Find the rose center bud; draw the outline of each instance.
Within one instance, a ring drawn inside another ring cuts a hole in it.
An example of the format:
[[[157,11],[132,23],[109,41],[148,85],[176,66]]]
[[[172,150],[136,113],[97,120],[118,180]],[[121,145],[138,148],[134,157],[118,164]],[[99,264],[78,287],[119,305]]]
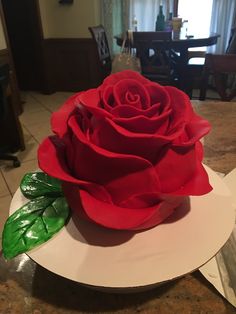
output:
[[[141,103],[140,105],[140,95],[131,93],[130,91],[127,91],[125,95],[125,99],[127,103],[128,104],[129,104],[136,107],[140,107]]]

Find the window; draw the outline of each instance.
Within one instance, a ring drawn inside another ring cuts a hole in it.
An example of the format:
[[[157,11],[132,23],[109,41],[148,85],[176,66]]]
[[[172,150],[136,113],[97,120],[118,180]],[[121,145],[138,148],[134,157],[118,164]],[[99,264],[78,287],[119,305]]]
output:
[[[183,28],[184,32],[187,28],[187,34],[190,35],[200,36],[209,33],[213,0],[199,0],[195,1],[185,0],[178,0],[178,15],[184,19],[182,20],[188,20],[188,23],[185,23]],[[163,3],[163,9],[165,17],[168,18],[169,12],[173,13],[176,1],[172,0],[130,0],[130,20],[131,22],[130,27],[132,27],[132,20],[136,17],[138,24],[138,30],[143,31],[155,31],[155,25],[156,17],[159,11],[159,5]]]
[[[155,24],[157,15],[159,11],[159,7],[161,3],[163,6],[163,12],[166,18],[168,18],[170,12],[173,13],[174,11],[174,6],[175,0],[130,0],[130,28],[132,28],[132,21],[135,17],[137,20],[137,27],[139,31],[154,31],[155,29]]]
[[[178,9],[178,15],[184,19],[182,20],[188,20],[188,22],[184,24],[184,28],[186,29],[187,33],[187,35],[192,35],[199,36],[204,35],[209,33],[211,20],[212,8],[213,0],[199,0],[195,1],[183,0],[179,0]]]
[[[140,31],[154,31],[155,29],[155,23],[157,12],[159,6],[157,2],[159,1],[148,0],[144,1],[140,0],[131,0],[130,3],[130,19],[131,23],[130,28],[133,28],[132,23],[134,19],[134,17],[137,21],[137,29]]]

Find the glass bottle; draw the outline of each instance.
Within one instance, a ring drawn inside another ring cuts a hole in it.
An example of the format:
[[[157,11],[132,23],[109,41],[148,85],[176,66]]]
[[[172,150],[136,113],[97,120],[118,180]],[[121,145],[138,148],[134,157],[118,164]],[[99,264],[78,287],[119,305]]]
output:
[[[165,26],[165,30],[168,31],[172,31],[172,14],[170,11],[168,20],[166,20]]]
[[[132,30],[134,31],[138,31],[138,22],[136,16],[134,16],[132,22]]]
[[[158,31],[163,31],[165,28],[165,15],[163,13],[163,5],[160,5],[159,8],[159,12],[157,16],[156,23],[156,25],[155,30]]]

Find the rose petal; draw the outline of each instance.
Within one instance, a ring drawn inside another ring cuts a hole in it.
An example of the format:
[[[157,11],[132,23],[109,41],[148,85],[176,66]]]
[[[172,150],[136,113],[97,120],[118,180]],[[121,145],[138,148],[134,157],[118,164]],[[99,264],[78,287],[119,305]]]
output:
[[[62,142],[55,136],[51,136],[44,140],[40,145],[38,151],[38,155],[39,167],[45,172],[51,176],[57,178],[61,180],[70,182],[75,184],[91,193],[99,199],[106,201],[111,201],[110,196],[104,188],[105,187],[99,185],[92,182],[93,181],[89,182],[75,178],[71,173],[66,163],[65,152],[65,148]]]
[[[148,160],[153,163],[159,158],[160,150],[165,149],[164,147],[172,141],[173,137],[167,137],[159,135],[145,134],[139,133],[139,134],[131,132],[119,126],[109,119],[101,119],[97,124],[97,126],[94,130],[93,134],[91,134],[90,139],[94,144],[109,151],[121,154],[123,154],[139,156]]]
[[[117,105],[130,105],[139,108],[145,109],[150,107],[150,97],[144,86],[136,80],[130,79],[123,79],[114,85],[113,89],[113,93],[115,101]]]
[[[110,113],[115,117],[130,118],[141,115],[145,116],[150,118],[154,116],[158,116],[159,111],[161,104],[156,104],[144,110],[131,106],[127,105],[117,106],[111,109]]]
[[[201,163],[201,159],[202,155],[199,147],[200,143],[197,143],[191,147],[179,147],[181,148],[174,147],[170,148],[159,162],[155,166],[157,172],[160,179],[161,187],[161,191],[164,193],[170,193],[174,195],[201,195],[207,193],[212,189],[209,183],[208,177]]]
[[[109,113],[115,106],[116,108],[116,104],[113,92],[113,86],[109,85],[111,86],[107,86],[104,90],[103,95],[101,99],[104,109],[106,109]]]
[[[156,117],[156,116],[149,118],[148,118],[144,116],[138,116],[130,118],[115,118],[113,119],[114,123],[115,123],[121,126],[129,131],[134,133],[153,134],[164,135],[169,125],[169,117],[171,113],[171,109],[161,115]]]
[[[81,218],[91,219],[92,221],[109,228],[121,230],[138,230],[150,228],[160,223],[170,216],[176,208],[178,206],[183,202],[184,198],[179,196],[163,196],[163,201],[148,207],[140,209],[141,208],[127,208],[100,201],[85,191],[79,189],[77,185],[65,182],[63,184],[63,191],[72,210],[76,212]]]
[[[192,120],[188,123],[185,126],[185,128],[183,134],[178,138],[174,141],[173,146],[178,146],[176,147],[185,146],[191,146],[204,136],[210,131],[211,127],[208,121],[203,119],[195,114],[194,113]]]
[[[82,105],[91,113],[97,116],[101,116],[105,117],[105,116],[109,117],[113,117],[112,116],[108,111],[103,109],[101,106],[102,103],[101,102],[100,95],[98,89],[91,89],[87,91],[80,94],[77,100],[78,104]]]
[[[70,146],[73,147],[76,162],[72,165],[70,164],[70,167],[73,171],[74,176],[82,180],[94,182],[105,187],[106,189],[112,197],[113,201],[117,204],[127,198],[131,195],[149,192],[158,193],[159,191],[159,181],[154,168],[150,162],[138,156],[134,156],[125,154],[119,154],[108,151],[91,143],[87,139],[78,127],[75,117],[71,117],[68,123],[73,133],[71,140]]]
[[[101,100],[100,95],[97,89],[90,89],[86,91],[80,93],[78,97],[79,101],[79,103],[81,103],[93,108],[97,108],[101,106],[100,105]]]
[[[211,184],[210,186],[208,175],[201,162],[197,160],[196,163],[196,170],[194,174],[191,179],[187,182],[185,183],[184,187],[182,187],[178,190],[172,193],[175,195],[193,195],[198,196],[203,195],[209,193],[212,189]]]
[[[146,192],[146,193],[131,195],[130,197],[119,203],[119,206],[127,208],[144,208],[154,206],[157,204],[159,204],[162,200],[160,196],[160,193],[154,193]]]
[[[147,208],[140,209],[119,207],[108,203],[102,202],[96,199],[85,191],[81,191],[80,196],[81,194],[81,199],[83,207],[87,215],[94,221],[99,224],[110,228],[119,229],[128,229],[137,228],[141,224],[150,219],[158,209],[160,207],[160,203],[151,207]]]
[[[192,107],[191,103],[188,96],[183,92],[176,88],[172,86],[166,86],[165,88],[168,93],[170,97],[171,107],[172,111],[171,118],[171,122],[168,134],[171,134],[175,132],[180,126],[183,127],[191,120],[194,113]]]
[[[67,121],[69,117],[75,109],[76,107],[76,100],[80,94],[81,93],[77,93],[69,98],[60,108],[60,109],[52,114],[51,121],[51,125],[52,131],[60,137],[64,137],[63,136],[67,131]]]
[[[170,97],[166,88],[162,86],[157,83],[149,82],[149,84],[145,85],[145,87],[150,96],[151,104],[152,106],[158,103],[160,103],[160,109],[159,114],[163,113],[162,112],[170,109]]]
[[[136,228],[133,228],[133,230],[140,230],[150,228],[165,221],[170,215],[170,220],[173,212],[182,204],[186,201],[187,204],[187,201],[186,196],[178,196],[166,195],[162,195],[162,197],[163,201],[161,202],[160,206],[153,216],[148,219],[147,221],[140,225]]]
[[[142,84],[149,84],[150,82],[150,81],[137,72],[130,70],[124,70],[124,71],[112,74],[105,79],[102,84],[99,88],[102,94],[105,87],[106,88],[107,85],[111,85],[113,86],[118,82],[121,80],[126,79],[132,79],[136,80]]]

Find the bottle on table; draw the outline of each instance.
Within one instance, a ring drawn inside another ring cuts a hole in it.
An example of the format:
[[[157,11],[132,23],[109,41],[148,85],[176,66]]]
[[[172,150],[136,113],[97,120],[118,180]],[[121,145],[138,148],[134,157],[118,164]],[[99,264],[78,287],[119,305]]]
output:
[[[136,16],[134,16],[132,22],[132,30],[136,32],[137,30],[138,32],[138,22]]]
[[[163,12],[163,5],[160,5],[159,8],[159,12],[157,16],[155,30],[158,31],[163,31],[165,28],[165,16]]]
[[[165,30],[168,31],[172,31],[172,14],[170,11],[169,16],[169,17],[166,21],[165,26]]]

